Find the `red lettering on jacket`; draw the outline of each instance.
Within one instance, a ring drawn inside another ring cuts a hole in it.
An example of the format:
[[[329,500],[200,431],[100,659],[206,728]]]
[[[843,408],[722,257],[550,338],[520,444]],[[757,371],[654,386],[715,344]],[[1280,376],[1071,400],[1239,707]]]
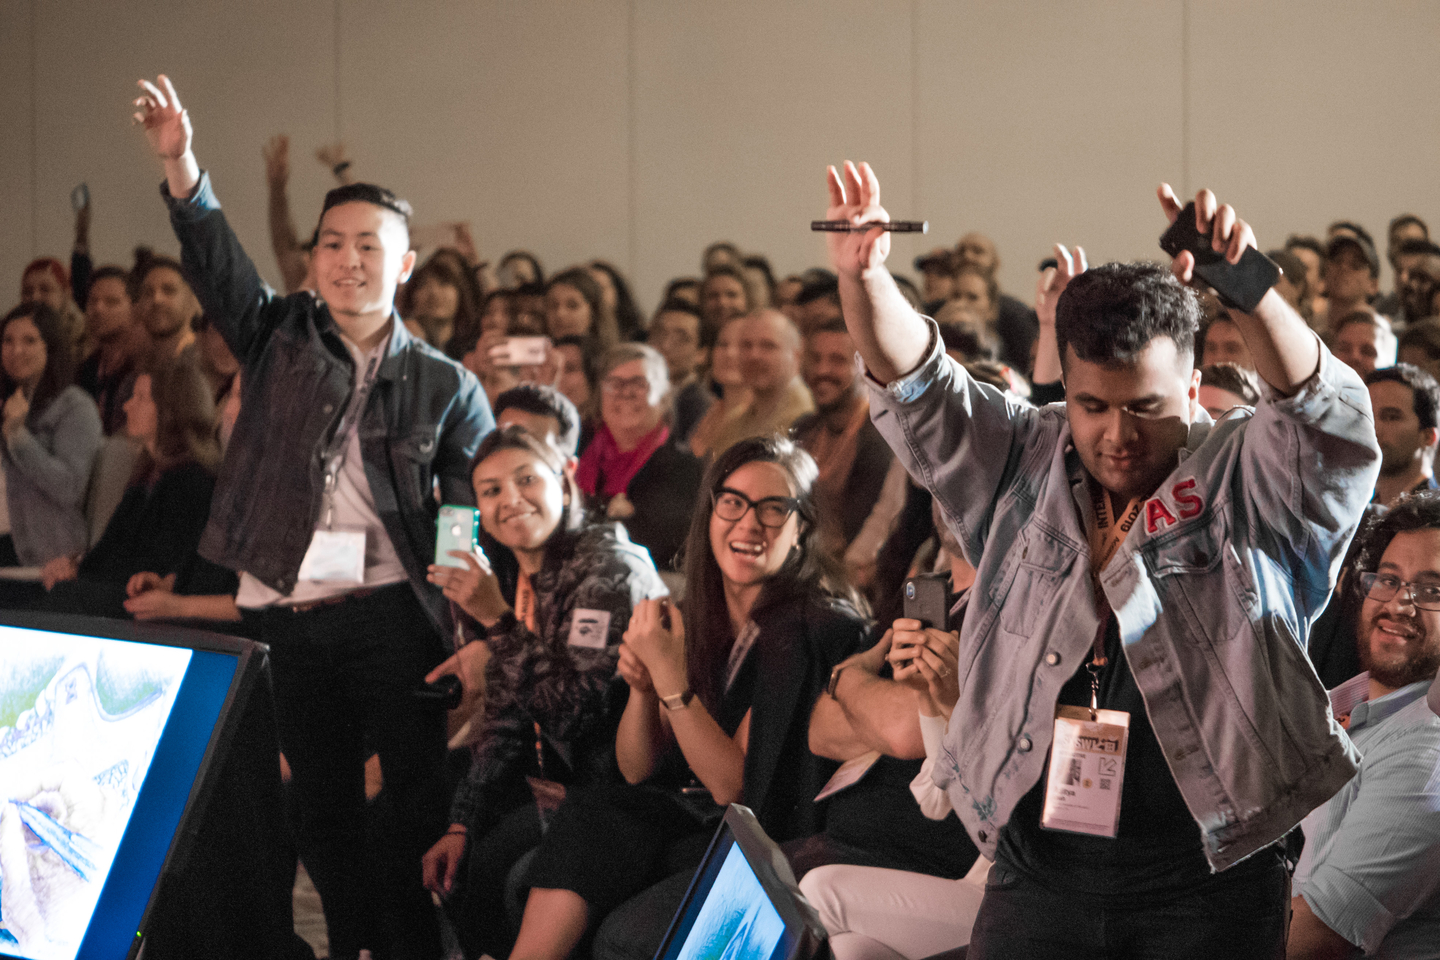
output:
[[[1179,510],[1180,519],[1189,519],[1199,515],[1203,511],[1204,505],[1203,499],[1193,494],[1186,495],[1184,491],[1193,490],[1196,486],[1196,480],[1192,477],[1174,485],[1171,492]]]
[[[1163,521],[1165,526],[1170,526],[1177,522],[1176,518],[1159,498],[1153,498],[1146,502],[1146,525],[1148,533],[1153,534],[1157,532],[1158,524]]]

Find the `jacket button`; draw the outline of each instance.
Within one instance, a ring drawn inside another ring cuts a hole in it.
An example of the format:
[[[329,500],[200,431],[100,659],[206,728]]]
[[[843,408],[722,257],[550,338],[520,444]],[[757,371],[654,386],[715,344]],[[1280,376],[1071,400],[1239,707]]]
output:
[[[1017,743],[1018,750],[1021,752],[1029,752],[1032,748],[1033,744],[1031,739],[1027,736],[1022,735],[1019,739]]]
[[[1053,666],[1059,665],[1061,661],[1060,653],[1052,651],[1046,655],[1045,661],[1048,665]]]

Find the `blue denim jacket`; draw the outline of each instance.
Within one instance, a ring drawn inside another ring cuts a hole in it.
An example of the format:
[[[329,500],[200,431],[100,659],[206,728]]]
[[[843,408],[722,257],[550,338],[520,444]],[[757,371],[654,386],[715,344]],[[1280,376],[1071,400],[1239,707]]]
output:
[[[1123,649],[1180,791],[1201,830],[1208,862],[1219,871],[1280,837],[1355,775],[1358,754],[1330,713],[1328,698],[1303,650],[1310,626],[1323,609],[1378,472],[1379,460],[1367,392],[1357,375],[1322,347],[1319,370],[1293,397],[1277,399],[1269,391],[1252,415],[1232,414],[1217,424],[1201,411],[1175,470],[1154,494],[1100,579],[1118,620]],[[919,369],[883,388],[872,382],[872,419],[910,472],[933,493],[977,573],[959,643],[959,696],[934,774],[984,855],[993,859],[999,832],[1021,797],[1043,776],[1059,690],[1085,660],[1099,624],[1079,499],[1085,495],[1085,476],[1062,403],[1039,409],[972,379],[943,353],[939,339]]]
[[[182,265],[209,321],[223,336],[242,366],[242,406],[217,483],[200,551],[207,560],[254,576],[284,595],[292,590],[322,507],[324,447],[337,427],[355,387],[355,366],[326,307],[309,292],[280,297],[262,281],[221,211],[206,172],[190,199],[175,199],[161,186],[182,251]],[[440,632],[448,638],[448,606],[440,592],[424,578],[435,549],[436,479],[445,503],[475,505],[467,466],[482,437],[495,425],[488,403],[474,375],[409,334],[396,317],[386,357],[382,361],[359,428],[362,457],[375,506],[416,593]]]

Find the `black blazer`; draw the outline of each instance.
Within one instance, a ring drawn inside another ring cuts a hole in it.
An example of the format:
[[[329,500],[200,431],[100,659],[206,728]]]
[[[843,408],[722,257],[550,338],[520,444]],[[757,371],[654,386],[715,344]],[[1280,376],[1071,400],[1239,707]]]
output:
[[[688,451],[667,442],[657,449],[635,475],[626,489],[626,497],[635,507],[635,515],[622,520],[633,542],[647,548],[656,567],[663,570],[678,570],[677,555],[688,534],[704,474],[702,462]]]

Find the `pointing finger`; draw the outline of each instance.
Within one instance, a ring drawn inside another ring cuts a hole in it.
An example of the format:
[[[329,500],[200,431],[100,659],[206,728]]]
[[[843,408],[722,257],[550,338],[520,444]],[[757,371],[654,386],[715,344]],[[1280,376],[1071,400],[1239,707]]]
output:
[[[862,179],[862,205],[866,207],[880,205],[880,184],[869,162],[861,162],[859,169]]]
[[[1217,206],[1217,201],[1213,192],[1208,189],[1204,189],[1197,194],[1195,203],[1196,213],[1196,229],[1202,234],[1210,233]]]
[[[169,104],[175,111],[180,112],[182,108],[174,87],[167,75],[161,73],[158,78],[163,85]]]
[[[1075,257],[1078,263],[1078,270],[1076,270],[1076,275],[1085,272],[1088,268],[1087,258],[1083,247],[1077,246],[1074,250]]]
[[[842,206],[846,203],[845,189],[839,174],[834,165],[828,165],[827,170],[827,183],[830,203],[831,207]]]
[[[1157,192],[1158,197],[1168,220],[1173,223],[1183,208],[1170,185],[1162,182]]]

